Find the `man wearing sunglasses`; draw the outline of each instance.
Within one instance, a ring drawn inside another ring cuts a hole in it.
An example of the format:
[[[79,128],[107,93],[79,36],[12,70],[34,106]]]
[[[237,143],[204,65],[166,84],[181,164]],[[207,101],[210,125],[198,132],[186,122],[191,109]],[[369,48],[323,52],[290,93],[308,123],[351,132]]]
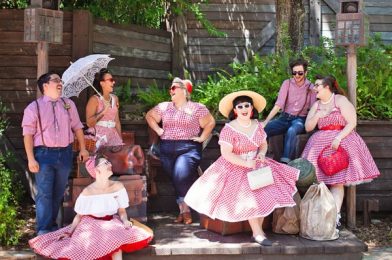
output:
[[[284,134],[284,142],[283,153],[280,161],[283,163],[287,163],[292,160],[295,159],[296,147],[298,140],[297,135],[303,133],[305,130],[304,125],[306,117],[310,107],[316,100],[316,94],[312,90],[314,86],[306,77],[308,63],[302,59],[297,59],[290,63],[292,78],[285,80],[281,86],[276,103],[264,122],[265,130],[268,137]],[[271,121],[280,110],[281,112],[279,117]]]
[[[57,229],[56,220],[59,209],[72,167],[73,154],[72,149],[75,134],[81,147],[79,155],[79,159],[84,161],[88,159],[89,154],[85,147],[84,136],[82,130],[83,126],[80,120],[77,109],[73,101],[67,98],[61,98],[63,83],[58,74],[50,72],[39,77],[37,83],[42,96],[28,105],[24,111],[22,123],[25,149],[28,161],[28,167],[30,172],[35,174],[35,178],[37,190],[37,194],[35,198],[36,208],[36,229],[38,235],[44,234]]]

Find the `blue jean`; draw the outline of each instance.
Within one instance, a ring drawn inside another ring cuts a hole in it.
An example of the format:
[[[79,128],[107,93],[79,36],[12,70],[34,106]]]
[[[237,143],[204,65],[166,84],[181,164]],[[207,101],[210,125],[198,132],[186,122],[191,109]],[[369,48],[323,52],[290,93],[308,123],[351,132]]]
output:
[[[34,149],[35,158],[39,164],[39,172],[35,174],[35,177],[37,189],[37,194],[35,199],[36,207],[36,219],[37,233],[40,235],[57,229],[56,220],[57,216],[63,197],[72,167],[72,147],[70,144],[68,147],[62,148],[50,148],[42,146],[36,147]]]
[[[175,188],[177,203],[182,203],[187,192],[198,176],[197,169],[200,163],[202,154],[202,144],[193,141],[179,140],[161,140],[160,145],[160,159],[164,170],[170,177]]]
[[[268,137],[272,137],[272,136],[284,134],[284,145],[283,152],[282,156],[280,160],[286,163],[294,159],[297,145],[298,141],[298,135],[305,132],[305,128],[304,125],[306,117],[294,116],[283,112],[278,118],[273,120],[269,122],[265,128],[265,131]]]

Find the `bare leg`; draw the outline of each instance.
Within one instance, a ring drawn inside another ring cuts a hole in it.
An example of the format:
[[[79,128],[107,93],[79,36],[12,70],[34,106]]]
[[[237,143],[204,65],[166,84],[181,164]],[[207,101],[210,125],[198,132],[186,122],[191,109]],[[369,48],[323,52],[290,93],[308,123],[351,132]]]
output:
[[[249,219],[248,221],[251,227],[252,231],[253,234],[252,234],[254,241],[264,246],[271,246],[272,244],[272,242],[266,238],[265,234],[262,228],[262,224],[264,220],[264,218],[252,218],[254,219]]]
[[[337,209],[337,212],[340,213],[342,204],[343,203],[344,193],[344,188],[343,184],[336,184],[338,185],[333,185],[330,189],[331,192],[335,200],[336,205]]]
[[[249,219],[248,221],[251,227],[252,231],[252,233],[253,237],[260,236],[258,235],[265,237],[265,235],[262,229],[262,223],[264,218],[252,218],[254,219]]]
[[[113,254],[112,256],[112,260],[122,260],[122,250],[119,250],[119,251]]]

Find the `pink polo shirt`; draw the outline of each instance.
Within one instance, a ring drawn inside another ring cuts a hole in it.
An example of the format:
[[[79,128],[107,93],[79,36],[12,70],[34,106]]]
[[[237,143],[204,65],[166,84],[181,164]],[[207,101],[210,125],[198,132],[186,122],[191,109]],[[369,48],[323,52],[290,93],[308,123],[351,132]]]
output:
[[[44,95],[38,99],[39,109],[42,127],[42,131],[39,124],[37,105],[35,101],[31,103],[25,108],[22,123],[23,131],[23,135],[33,135],[34,147],[44,145],[42,142],[42,134],[44,141],[46,147],[65,147],[74,142],[74,136],[73,132],[84,127],[80,120],[77,109],[73,101],[67,98],[58,98],[53,108],[53,100],[47,96]],[[65,103],[64,105],[63,99]]]
[[[185,106],[183,106],[180,111],[175,107],[173,102],[163,102],[155,106],[154,110],[161,116],[164,132],[160,139],[164,140],[189,140],[193,137],[198,137],[201,129],[200,125],[199,120],[209,114],[209,110],[202,104],[194,102],[188,101]]]
[[[278,98],[275,104],[281,108],[283,112],[293,115],[297,116],[306,116],[311,106],[316,100],[316,93],[312,91],[314,86],[307,78],[302,86],[297,86],[295,80],[292,78],[286,80],[283,82],[279,91]],[[308,88],[309,89],[308,96],[307,94]]]

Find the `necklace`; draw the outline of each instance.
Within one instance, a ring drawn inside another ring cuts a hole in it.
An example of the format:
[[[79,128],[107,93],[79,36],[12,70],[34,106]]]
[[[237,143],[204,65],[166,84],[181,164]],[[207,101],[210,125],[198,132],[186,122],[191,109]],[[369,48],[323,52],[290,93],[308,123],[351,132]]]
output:
[[[249,128],[252,124],[252,120],[251,119],[248,125],[242,125],[238,119],[237,118],[237,122],[241,127],[245,128]]]
[[[333,99],[335,94],[333,92],[329,100],[325,102],[324,102],[320,100],[320,103],[324,105],[329,104],[332,100]]]

